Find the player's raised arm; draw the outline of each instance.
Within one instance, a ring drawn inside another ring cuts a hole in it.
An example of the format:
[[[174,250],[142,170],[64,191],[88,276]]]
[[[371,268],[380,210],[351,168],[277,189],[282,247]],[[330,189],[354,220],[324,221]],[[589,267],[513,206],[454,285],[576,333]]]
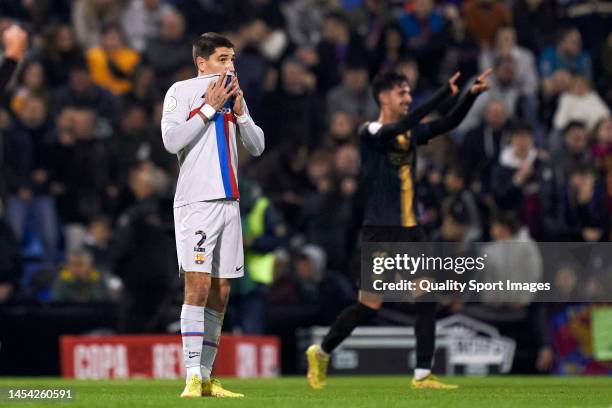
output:
[[[260,127],[255,124],[249,113],[242,91],[238,86],[238,90],[236,93],[235,101],[232,109],[236,117],[238,133],[244,146],[251,155],[258,156],[263,153],[265,146],[264,132]]]
[[[430,139],[438,135],[444,134],[458,126],[468,113],[474,102],[479,95],[489,89],[490,85],[487,78],[493,70],[488,69],[479,76],[466,93],[449,113],[448,115],[443,118],[421,125],[415,130],[414,134],[418,144],[425,144]]]
[[[189,118],[189,104],[188,99],[191,92],[181,92],[181,89],[175,84],[170,88],[165,96],[161,124],[162,135],[164,146],[168,152],[176,154],[196,138],[208,124],[210,120],[229,98],[234,95],[237,90],[233,82],[229,84],[226,83],[226,74],[224,73],[218,80],[212,82],[206,92],[206,103],[196,114]]]
[[[379,134],[382,144],[400,134],[408,131],[418,125],[421,120],[443,102],[447,97],[456,95],[459,91],[456,82],[460,75],[458,71],[449,79],[448,83],[443,86],[437,91],[425,102],[410,112],[397,122],[383,125],[379,130]]]

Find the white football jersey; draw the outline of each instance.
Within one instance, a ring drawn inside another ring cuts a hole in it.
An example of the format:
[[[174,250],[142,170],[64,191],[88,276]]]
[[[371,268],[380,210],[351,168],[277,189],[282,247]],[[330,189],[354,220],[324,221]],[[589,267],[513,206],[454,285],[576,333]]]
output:
[[[230,101],[209,121],[205,123],[197,113],[205,105],[205,93],[210,83],[219,78],[218,74],[200,76],[173,84],[166,93],[161,124],[162,137],[166,150],[178,156],[180,171],[174,201],[174,208],[197,202],[221,199],[239,199],[237,167],[238,162],[236,139],[237,133],[249,153],[258,157],[264,150],[264,134],[260,127],[255,124],[249,114],[245,104],[245,114],[237,118],[232,111]]]

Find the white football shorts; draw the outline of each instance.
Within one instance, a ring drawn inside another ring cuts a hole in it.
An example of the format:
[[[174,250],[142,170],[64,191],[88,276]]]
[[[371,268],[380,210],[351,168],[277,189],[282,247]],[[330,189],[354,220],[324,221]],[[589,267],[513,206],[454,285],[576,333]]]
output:
[[[242,233],[239,205],[238,201],[221,200],[191,203],[174,209],[175,234],[178,260],[180,273],[185,272],[197,272],[210,273],[212,277],[221,278],[238,278],[244,275],[244,259]]]

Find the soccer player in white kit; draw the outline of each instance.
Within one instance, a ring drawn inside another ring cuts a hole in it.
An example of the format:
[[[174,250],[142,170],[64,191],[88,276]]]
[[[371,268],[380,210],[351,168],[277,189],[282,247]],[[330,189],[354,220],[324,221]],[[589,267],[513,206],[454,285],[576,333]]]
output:
[[[174,202],[175,235],[180,274],[184,273],[185,285],[184,302],[181,313],[181,329],[186,377],[186,385],[181,397],[242,397],[243,395],[223,389],[218,381],[210,378],[230,290],[229,279],[242,277],[244,272],[243,248],[237,180],[237,135],[251,155],[258,156],[264,151],[264,134],[250,116],[234,70],[235,53],[233,45],[227,38],[215,33],[205,33],[193,42],[193,56],[198,72],[197,77],[173,84],[165,96],[161,126],[164,145],[167,151],[178,156],[180,168]]]

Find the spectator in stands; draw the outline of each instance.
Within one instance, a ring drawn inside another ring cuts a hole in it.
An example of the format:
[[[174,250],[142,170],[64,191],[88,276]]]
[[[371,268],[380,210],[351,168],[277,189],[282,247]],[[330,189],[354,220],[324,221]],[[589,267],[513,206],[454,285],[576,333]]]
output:
[[[244,43],[256,48],[265,59],[271,63],[277,63],[284,56],[289,44],[288,38],[284,31],[280,29],[270,27],[263,18],[257,17],[245,21],[241,26],[239,34]]]
[[[492,49],[485,49],[481,51],[479,61],[480,71],[483,71],[489,67],[493,66],[496,57],[508,55],[512,57],[516,65],[516,72],[517,82],[522,94],[534,97],[538,89],[538,77],[535,58],[533,53],[529,50],[517,44],[516,31],[513,26],[504,26],[499,28],[496,34],[494,46]]]
[[[543,78],[548,79],[558,70],[562,69],[585,77],[589,79],[592,77],[592,67],[591,60],[588,54],[583,50],[581,34],[576,28],[564,28],[560,33],[556,47],[550,47],[544,50],[540,57],[540,73]]]
[[[554,159],[554,165],[556,176],[557,184],[561,186],[567,185],[570,173],[577,165],[592,162],[591,153],[589,147],[589,136],[585,124],[579,121],[572,121],[566,125],[563,131],[563,135],[564,143],[558,150],[553,152],[552,156]]]
[[[11,108],[13,112],[19,112],[23,105],[24,99],[30,96],[35,97],[40,97],[47,104],[50,96],[49,91],[45,82],[45,75],[43,66],[38,60],[31,60],[24,64],[24,65],[20,72],[15,90],[11,102]]]
[[[378,43],[376,48],[372,51],[376,57],[369,60],[368,63],[370,67],[370,76],[373,77],[379,72],[392,70],[396,67],[403,55],[407,54],[407,51],[403,41],[403,35],[400,28],[394,25],[391,25],[386,28],[382,35],[382,39]]]
[[[69,75],[73,66],[82,64],[84,60],[83,52],[76,43],[74,31],[71,26],[63,24],[49,26],[43,38],[43,43],[41,61],[44,67],[46,78],[46,83],[51,84],[55,87],[67,84],[69,80]]]
[[[328,10],[329,5],[323,2],[316,0],[295,0],[285,4],[284,13],[287,20],[287,24],[286,28],[292,41],[300,46],[310,47],[314,47],[321,41],[323,21]]]
[[[112,256],[110,246],[112,235],[112,226],[110,218],[104,215],[100,215],[92,218],[89,224],[87,233],[82,243],[83,248],[87,250],[91,254],[94,267],[105,275],[110,276],[112,272]]]
[[[593,142],[591,150],[592,157],[594,158],[596,168],[598,169],[601,174],[608,197],[608,211],[612,213],[612,117],[607,117],[599,122],[594,129],[592,138]]]
[[[98,302],[102,302],[110,300],[110,296],[109,289],[104,278],[100,272],[93,267],[93,262],[91,254],[84,250],[75,250],[68,255],[67,264],[60,270],[51,290],[51,300],[58,302],[81,303]]]
[[[332,88],[327,94],[327,111],[328,115],[332,115],[336,112],[341,111],[349,113],[359,124],[367,120],[374,120],[377,118],[378,108],[370,90],[368,83],[368,73],[366,65],[356,64],[354,65],[348,65],[342,75],[342,83],[336,87]]]
[[[420,72],[416,60],[409,58],[402,58],[395,68],[396,71],[405,75],[408,81],[412,98],[412,106],[418,106],[433,94],[433,89],[424,82],[426,81],[420,81]]]
[[[595,170],[589,164],[578,165],[570,172],[569,181],[565,188],[563,200],[563,219],[566,225],[567,239],[572,241],[596,242],[606,238],[609,227],[607,205],[605,191]]]
[[[464,225],[463,241],[472,242],[481,240],[482,234],[482,223],[480,217],[478,204],[476,195],[470,190],[466,188],[463,173],[461,167],[452,167],[448,169],[444,178],[444,186],[446,191],[445,200],[452,209],[458,205],[465,209],[465,214],[462,221]]]
[[[308,175],[311,183],[317,189],[305,197],[301,214],[302,220],[299,230],[303,232],[307,241],[320,247],[327,253],[330,265],[335,270],[344,271],[349,256],[348,230],[351,226],[353,205],[353,196],[356,190],[356,174],[359,164],[359,155],[355,145],[347,145],[337,148],[335,156],[328,152],[320,150],[315,151],[312,155],[308,166]]]
[[[320,247],[310,244],[306,244],[299,249],[295,260],[295,270],[292,276],[282,276],[275,282],[270,294],[271,302],[275,309],[271,313],[273,325],[284,325],[296,327],[329,323],[342,308],[352,297],[350,286],[347,281],[335,272],[327,270],[327,255]]]
[[[187,67],[191,71],[193,71],[193,62],[191,45],[185,34],[185,24],[184,17],[179,13],[173,9],[167,9],[161,14],[160,27],[159,33],[148,41],[146,46],[145,57],[147,61],[152,67],[158,81],[156,85],[161,92],[165,92],[170,85],[177,80],[175,76],[180,69]]]
[[[365,0],[357,7],[349,11],[348,17],[351,27],[364,38],[365,47],[369,52],[373,52],[382,45],[389,51],[392,49],[396,51],[401,49],[401,33],[398,26],[394,24],[394,19],[390,9],[383,1],[375,0]],[[389,63],[395,63],[393,57],[385,62]],[[377,58],[380,62],[386,58]],[[387,56],[391,56],[392,52]],[[377,55],[381,57],[381,53]],[[390,45],[395,43],[395,46]],[[395,56],[400,58],[400,55]]]
[[[145,110],[142,106],[136,105],[130,105],[125,108],[118,131],[114,133],[112,137],[113,147],[119,167],[118,172],[123,175],[127,175],[129,171],[136,163],[148,160],[151,152],[151,146],[154,142],[150,139],[155,136],[148,132],[147,124],[148,118]]]
[[[554,43],[557,30],[558,20],[558,4],[553,0],[518,0],[513,3],[512,15],[513,13],[513,24],[517,32],[517,43],[529,49],[534,54],[539,55],[545,48]]]
[[[608,105],[612,105],[612,30],[608,35],[606,41],[602,47],[601,54],[601,63],[603,70],[603,75],[604,85],[607,91],[608,92],[604,91],[603,94],[608,104]]]
[[[517,78],[517,63],[511,55],[502,55],[495,58],[493,74],[490,79],[491,87],[482,97],[477,99],[472,108],[462,123],[458,126],[458,131],[462,133],[476,126],[483,116],[483,111],[492,99],[503,101],[509,116],[518,116],[529,122],[533,127],[533,122],[537,120],[537,103],[535,96],[532,92],[526,94]]]
[[[304,199],[307,193],[313,190],[306,175],[306,168],[308,164],[308,148],[304,145],[297,145],[291,140],[286,140],[280,148],[264,157],[253,166],[251,174],[253,179],[257,181],[271,200],[289,226],[295,226],[299,219]]]
[[[353,116],[346,112],[341,111],[337,111],[331,115],[329,130],[323,142],[324,147],[331,149],[353,142],[356,142],[357,135],[356,126],[356,122]]]
[[[70,67],[69,84],[57,87],[53,97],[52,106],[54,115],[58,115],[66,106],[75,106],[95,110],[99,117],[104,118],[107,122],[108,127],[118,121],[122,111],[121,100],[116,97],[108,91],[92,83],[87,66],[83,63],[74,65]]]
[[[136,67],[140,60],[139,54],[125,44],[120,25],[112,23],[103,27],[100,46],[90,48],[86,53],[86,57],[89,68],[91,78],[94,83],[116,95],[124,94],[130,91],[132,86],[132,75]]]
[[[4,102],[5,96],[8,90],[7,87],[10,83],[17,69],[19,63],[24,59],[28,46],[28,36],[27,32],[17,25],[8,23],[11,25],[6,27],[2,33],[2,39],[1,43],[4,53],[3,60],[0,64],[0,101]]]
[[[28,225],[32,223],[43,242],[44,250],[43,261],[46,268],[53,268],[58,259],[59,231],[55,201],[50,192],[50,186],[54,179],[54,175],[49,162],[51,144],[49,138],[52,126],[47,119],[47,109],[43,99],[34,95],[26,97],[12,129],[8,134],[6,149],[6,168],[5,175],[8,187],[8,195],[6,203],[6,218],[17,238],[18,242],[22,241]]]
[[[93,216],[104,214],[112,214],[119,198],[118,182],[116,157],[109,140],[96,135],[96,112],[88,108],[81,107],[64,110],[58,142],[54,156],[56,160],[55,166],[58,176],[57,181],[62,185],[61,204],[65,224],[66,244],[69,249],[77,248],[82,240],[85,233],[85,226]]]
[[[143,52],[149,40],[157,36],[160,30],[162,15],[166,12],[171,9],[170,5],[166,4],[164,0],[129,0],[122,13],[121,18],[121,22],[122,28],[131,47],[139,52]]]
[[[502,101],[493,99],[488,104],[484,112],[483,119],[478,126],[468,131],[465,136],[460,151],[461,162],[464,167],[463,171],[467,186],[477,191],[490,191],[490,178],[491,172],[498,159],[500,151],[509,138],[507,134],[508,128],[508,115],[506,107]]]
[[[556,188],[552,169],[545,158],[540,155],[534,146],[533,131],[530,125],[520,121],[514,125],[511,131],[511,139],[509,145],[503,148],[500,154],[499,162],[493,170],[491,180],[491,184],[495,201],[497,205],[502,211],[519,210],[524,224],[528,227],[531,235],[539,240],[554,236],[558,217],[558,205],[555,192]]]
[[[417,60],[424,80],[431,85],[436,83],[438,71],[435,68],[444,55],[444,51],[449,39],[448,24],[442,13],[435,9],[433,0],[416,0],[412,11],[405,13],[399,20],[399,24],[402,31],[406,47],[410,53]]]
[[[296,143],[305,144],[311,146],[316,144],[322,128],[323,107],[314,92],[316,81],[314,75],[307,71],[303,64],[296,59],[288,58],[282,63],[281,70],[280,86],[274,91],[264,96],[265,104],[263,104],[263,126],[266,130],[266,147],[269,151],[279,146],[288,134]],[[332,65],[328,61],[325,65]]]
[[[610,110],[606,104],[592,88],[589,80],[585,77],[579,75],[574,77],[573,82],[569,89],[560,96],[558,107],[554,116],[553,122],[555,130],[561,130],[570,122],[574,120],[583,121],[589,130],[593,128],[599,120],[609,116]]]
[[[445,83],[447,78],[453,75],[455,72],[460,71],[465,79],[475,75],[479,72],[478,67],[479,46],[476,42],[475,38],[467,31],[465,21],[460,10],[460,4],[450,3],[443,4],[442,9],[444,16],[449,22],[449,39],[444,49],[445,51],[440,61],[435,62],[440,65],[438,72],[438,83]]]
[[[232,282],[232,299],[230,303],[235,317],[231,320],[246,334],[265,334],[266,309],[266,299],[269,288],[273,281],[276,256],[275,251],[285,243],[287,231],[282,220],[268,198],[262,195],[261,188],[251,180],[241,177],[239,181],[239,187],[241,194],[241,217],[243,221],[243,231],[245,255],[245,274],[243,278]]]
[[[157,168],[150,163],[142,163],[131,169],[129,179],[129,186],[135,202],[120,215],[112,246],[114,273],[122,279],[125,291],[123,308],[122,329],[131,332],[143,332],[165,330],[164,321],[162,317],[172,301],[179,282],[176,278],[177,265],[175,245],[170,228],[165,223],[159,199],[161,193],[167,188],[168,178]]]
[[[532,303],[536,294],[525,291],[504,292],[504,300],[513,302],[499,302],[499,294],[494,291],[482,291],[479,298],[486,304],[469,306],[462,311],[466,314],[501,327],[501,333],[514,339],[521,350],[533,349],[535,353],[524,353],[516,356],[513,369],[519,372],[547,372],[555,359],[550,345],[551,341],[547,323],[548,318],[545,303]],[[479,281],[484,282],[496,282],[500,280],[509,279],[516,282],[541,282],[544,276],[543,257],[538,247],[515,213],[511,212],[499,212],[492,217],[491,226],[491,235],[495,242],[482,247],[482,253],[487,255],[487,264]]]
[[[268,59],[264,55],[262,51],[264,47],[263,43],[263,39],[270,30],[268,26],[264,23],[262,19],[256,18],[249,19],[248,16],[235,33],[235,38],[231,38],[237,54],[235,63],[235,67],[240,79],[240,85],[245,94],[249,96],[249,110],[251,115],[257,118],[261,111],[262,106],[265,83],[265,78],[268,70],[273,70]],[[279,48],[284,48],[279,52],[284,52],[285,43],[283,39],[279,39],[279,47],[271,47],[275,53],[279,51]]]
[[[319,63],[316,69],[317,85],[319,92],[323,95],[341,82],[343,73],[347,66],[355,61],[362,63],[366,63],[367,53],[361,39],[356,33],[352,32],[344,16],[338,13],[330,13],[324,17],[323,26],[323,38],[317,47],[317,51],[319,59]]]
[[[145,109],[145,110],[148,115],[153,114],[154,106],[161,98],[161,94],[158,88],[156,78],[152,67],[148,65],[139,65],[134,72],[134,79],[132,88],[130,92],[124,96],[124,103],[127,105],[138,105]]]
[[[76,38],[78,43],[83,49],[87,49],[100,46],[102,41],[102,29],[104,25],[116,22],[120,16],[122,8],[121,0],[74,0],[72,10],[72,24],[75,30]]]
[[[512,24],[512,12],[505,3],[492,0],[470,0],[463,3],[462,7],[465,20],[466,29],[475,39],[481,49],[492,48],[497,30],[502,26]]]
[[[523,227],[517,215],[512,212],[501,212],[493,216],[491,227],[491,236],[494,242],[485,246],[482,252],[487,254],[487,265],[483,272],[483,282],[494,282],[505,279],[510,279],[517,282],[540,282],[543,277],[543,268],[542,257],[538,248],[527,228]],[[514,302],[520,305],[526,305],[536,296],[529,292],[514,292],[512,295]],[[496,302],[498,294],[492,291],[481,293],[481,300],[485,302]],[[521,243],[519,245],[508,245],[509,242]]]
[[[605,0],[577,0],[566,3],[562,3],[564,20],[570,25],[576,28],[580,33],[587,52],[591,54],[591,57],[595,60],[597,54],[606,40],[606,35],[610,34],[610,28],[612,25],[612,14],[609,8],[609,3]]]
[[[18,286],[22,271],[22,260],[20,255],[19,244],[11,228],[3,218],[0,218],[0,304],[7,303],[12,299],[17,298]]]

